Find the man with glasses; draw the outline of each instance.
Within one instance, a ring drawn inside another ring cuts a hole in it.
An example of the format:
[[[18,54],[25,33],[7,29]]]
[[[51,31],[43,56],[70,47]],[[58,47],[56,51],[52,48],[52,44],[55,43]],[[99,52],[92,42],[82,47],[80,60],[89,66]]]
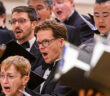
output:
[[[36,63],[33,65],[32,63],[32,69],[33,69],[38,66],[38,65],[43,64],[45,63],[38,48],[36,47],[38,46],[36,42],[36,38],[34,33],[34,29],[37,23],[37,16],[35,10],[32,8],[30,8],[26,6],[17,6],[19,7],[15,7],[12,11],[12,14],[10,22],[12,24],[12,28],[14,33],[17,40],[17,43],[24,47],[27,51],[31,52],[36,58]]]
[[[31,7],[34,8],[38,16],[38,23],[43,21],[47,19],[50,19],[52,14],[52,1],[50,0],[28,0],[28,4],[30,8]]]
[[[34,8],[36,12],[38,15],[38,23],[45,21],[47,19],[55,19],[59,22],[62,22],[59,20],[52,14],[53,9],[52,5],[53,7],[53,0],[28,0],[28,3],[29,7]],[[68,41],[73,44],[77,46],[81,44],[81,42],[79,34],[79,30],[77,29],[73,26],[65,25],[68,31]]]
[[[43,22],[38,24],[38,26],[37,27],[36,25],[35,32],[37,36],[37,40],[38,46],[42,55],[44,59],[47,64],[46,65],[42,65],[36,68],[34,71],[41,76],[47,80],[44,82],[39,86],[33,90],[32,91],[36,93],[40,93],[41,95],[39,96],[73,96],[72,92],[73,88],[72,90],[70,87],[63,85],[59,83],[54,80],[55,72],[56,72],[58,63],[61,59],[61,56],[60,58],[63,49],[65,40],[67,40],[67,30],[65,26],[61,23],[59,23],[54,20],[47,20]]]

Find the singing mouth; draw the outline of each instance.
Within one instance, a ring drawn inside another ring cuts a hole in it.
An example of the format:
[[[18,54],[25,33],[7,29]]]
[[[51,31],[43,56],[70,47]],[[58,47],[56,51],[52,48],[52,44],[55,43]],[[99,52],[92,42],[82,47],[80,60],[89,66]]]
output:
[[[21,33],[22,33],[22,30],[17,30],[19,29],[15,30],[15,32],[16,34]]]
[[[44,56],[44,57],[48,55],[48,53],[44,52],[43,51],[42,56]]]
[[[10,91],[10,87],[6,86],[4,88],[5,92],[9,92]]]
[[[105,28],[105,26],[99,26],[100,29]]]
[[[57,14],[60,15],[62,14],[62,11],[58,10],[60,11],[57,11]]]
[[[38,21],[42,20],[40,19],[42,18],[38,17]]]

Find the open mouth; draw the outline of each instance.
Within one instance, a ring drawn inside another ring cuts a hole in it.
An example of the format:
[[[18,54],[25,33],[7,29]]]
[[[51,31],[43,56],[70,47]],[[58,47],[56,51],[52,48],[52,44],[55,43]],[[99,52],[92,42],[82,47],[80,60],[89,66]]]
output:
[[[15,29],[16,33],[21,33],[21,30],[16,30]]]
[[[105,26],[98,26],[101,28],[105,28]]]
[[[62,11],[57,11],[57,14],[60,15],[62,14]]]
[[[5,92],[9,92],[10,91],[10,87],[6,86],[5,85],[4,90]]]
[[[101,29],[105,28],[105,26],[99,26],[100,30]]]
[[[17,29],[16,28],[15,33],[21,33],[23,31],[19,29]]]
[[[44,57],[45,57],[49,54],[44,52],[43,52],[42,55]]]
[[[22,30],[17,30],[19,29],[15,30],[15,33],[18,34],[22,33]]]
[[[40,19],[42,18],[38,17],[38,21],[42,20]]]

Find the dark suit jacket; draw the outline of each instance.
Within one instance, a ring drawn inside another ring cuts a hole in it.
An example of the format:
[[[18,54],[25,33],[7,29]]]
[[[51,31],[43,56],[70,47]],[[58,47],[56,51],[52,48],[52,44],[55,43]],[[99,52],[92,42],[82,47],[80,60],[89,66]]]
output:
[[[0,92],[0,96],[5,96],[5,94],[1,93]]]
[[[0,27],[0,30],[7,31],[10,35],[13,40],[16,40],[14,34],[12,30],[10,30],[6,27],[2,28],[4,27]]]
[[[41,94],[37,96],[73,96],[72,91],[73,93],[72,89],[73,90],[72,88],[66,86],[59,83],[54,80],[55,73],[57,68],[57,64],[56,64],[53,69],[52,69],[50,74],[45,82],[44,86],[43,86]],[[42,65],[40,66],[34,70],[35,72],[41,76],[43,76],[43,75],[45,71],[42,67]],[[32,93],[32,91],[37,94],[39,93],[39,85],[37,88],[31,91]],[[32,94],[31,92],[30,94]]]
[[[5,44],[11,40],[13,39],[8,31],[0,29],[0,44]]]
[[[72,44],[78,46],[81,44],[80,33],[80,32],[76,27],[68,25],[65,24],[66,27],[68,32],[68,41]]]
[[[32,70],[33,70],[40,65],[45,64],[45,62],[43,58],[39,49],[38,50],[38,45],[36,41],[35,41],[30,51],[30,53],[31,53],[36,57],[36,61],[32,64]]]
[[[68,41],[72,44],[78,46],[81,44],[80,35],[79,33],[81,32],[78,30],[79,29],[74,26],[69,25],[65,24],[62,22],[64,24],[67,29],[68,33],[67,32],[68,37]],[[58,18],[56,18],[54,19],[58,22],[61,22]]]
[[[83,42],[93,37],[94,35],[94,33],[90,28],[81,17],[77,11],[75,10],[74,12],[69,19],[64,21],[65,24],[69,25],[74,26],[80,30],[80,36],[81,42]]]

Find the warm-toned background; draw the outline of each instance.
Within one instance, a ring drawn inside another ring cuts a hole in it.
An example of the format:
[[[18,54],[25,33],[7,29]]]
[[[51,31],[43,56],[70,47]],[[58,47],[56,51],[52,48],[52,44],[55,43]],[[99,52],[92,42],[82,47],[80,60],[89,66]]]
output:
[[[80,12],[78,13],[85,14],[87,15],[87,13],[93,13],[93,7],[95,0],[73,0],[75,1],[75,5],[76,9]],[[7,24],[8,28],[12,28],[11,27],[8,23],[8,21],[10,18],[11,10],[15,7],[19,5],[27,5],[26,2],[27,4],[27,0],[1,0],[4,4],[6,8],[7,15],[7,19],[6,26]]]

